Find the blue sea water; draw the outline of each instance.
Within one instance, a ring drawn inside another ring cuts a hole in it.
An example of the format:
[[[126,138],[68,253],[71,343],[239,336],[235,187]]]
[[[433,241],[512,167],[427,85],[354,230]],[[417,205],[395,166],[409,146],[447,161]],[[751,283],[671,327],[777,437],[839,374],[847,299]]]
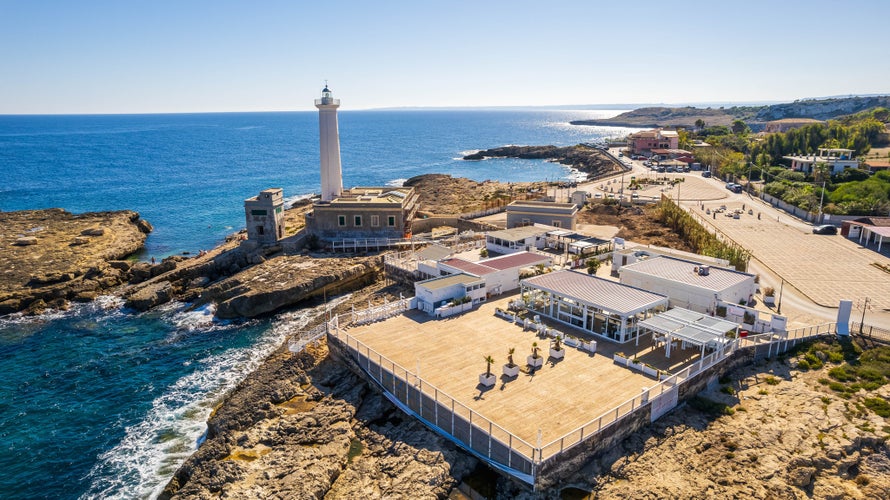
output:
[[[0,498],[149,498],[157,495],[180,463],[196,448],[206,428],[204,423],[214,405],[291,332],[298,330],[315,312],[305,309],[247,322],[217,322],[211,308],[188,310],[186,304],[171,304],[159,310],[138,314],[123,309],[117,298],[104,297],[92,303],[35,318],[0,317],[0,434]],[[61,207],[73,212],[133,209],[155,226],[142,258],[209,249],[243,226],[243,200],[268,187],[282,187],[290,200],[319,191],[317,114],[312,112],[154,115],[0,116],[0,211]],[[626,134],[628,129],[568,125],[569,120],[615,115],[620,111],[343,111],[339,114],[344,186],[395,184],[418,174],[437,172],[481,180],[524,181],[567,178],[571,173],[562,165],[532,160],[501,159],[470,163],[459,159],[465,152],[511,144],[566,145]]]

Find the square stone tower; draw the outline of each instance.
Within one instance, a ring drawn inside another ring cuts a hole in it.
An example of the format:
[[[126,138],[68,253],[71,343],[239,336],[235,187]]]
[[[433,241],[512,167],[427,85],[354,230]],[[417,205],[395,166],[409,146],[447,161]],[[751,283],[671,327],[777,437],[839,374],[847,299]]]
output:
[[[264,245],[274,244],[284,237],[284,229],[283,190],[279,188],[270,188],[260,192],[258,196],[246,199],[244,204],[245,208],[246,224],[248,236],[248,240]]]

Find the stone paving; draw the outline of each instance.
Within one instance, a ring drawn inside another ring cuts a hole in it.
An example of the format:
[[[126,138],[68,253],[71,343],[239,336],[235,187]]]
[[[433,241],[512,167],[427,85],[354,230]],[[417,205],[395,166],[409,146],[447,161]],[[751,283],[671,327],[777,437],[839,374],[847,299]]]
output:
[[[746,194],[730,194],[719,180],[691,179],[687,183],[694,183],[698,186],[690,191],[690,196],[681,195],[682,204],[705,223],[713,227],[748,250],[762,263],[817,304],[829,307],[837,307],[840,300],[847,299],[857,302],[868,296],[877,310],[890,308],[890,275],[871,264],[876,263],[890,266],[890,260],[885,253],[878,253],[872,248],[864,248],[854,241],[839,235],[816,235],[812,233],[812,226]],[[704,207],[712,211],[723,204],[730,210],[746,208],[738,220],[723,214],[709,215],[701,208],[702,204],[693,196],[700,191],[724,191],[726,198],[716,201],[704,201]]]

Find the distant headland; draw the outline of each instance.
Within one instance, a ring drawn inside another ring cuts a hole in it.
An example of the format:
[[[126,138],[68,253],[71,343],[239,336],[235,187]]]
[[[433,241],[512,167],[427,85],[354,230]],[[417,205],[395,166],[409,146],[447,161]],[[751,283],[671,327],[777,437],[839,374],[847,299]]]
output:
[[[669,128],[695,128],[704,123],[710,126],[730,126],[734,120],[743,120],[753,131],[759,131],[765,126],[766,122],[788,118],[808,118],[824,120],[855,113],[874,107],[890,107],[890,96],[869,96],[863,97],[835,98],[812,100],[801,100],[790,103],[758,106],[739,106],[714,108],[684,107],[644,107],[623,113],[611,118],[602,119],[574,120],[569,123],[576,125],[612,126],[646,128],[662,127]]]

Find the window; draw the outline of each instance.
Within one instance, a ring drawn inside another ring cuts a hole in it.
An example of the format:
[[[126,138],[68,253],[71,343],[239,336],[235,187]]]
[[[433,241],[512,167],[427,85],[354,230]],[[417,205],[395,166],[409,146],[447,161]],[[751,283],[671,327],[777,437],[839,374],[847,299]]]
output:
[[[555,220],[552,221],[552,226],[555,227],[560,228],[561,226],[561,221]]]
[[[355,215],[354,218],[354,226],[358,227],[362,226],[362,216],[358,215]]]
[[[267,214],[267,210],[254,209],[252,210],[251,211],[251,215],[256,216],[266,216]]]
[[[396,220],[395,216],[390,215],[387,219],[387,225],[390,227],[394,227],[396,224]]]
[[[338,215],[338,226],[346,226],[346,217],[343,215]]]
[[[257,226],[256,227],[258,236],[259,235],[264,235],[264,227],[261,225]]]
[[[371,218],[371,226],[374,227],[378,227],[379,225],[379,216],[377,215],[372,215]]]

